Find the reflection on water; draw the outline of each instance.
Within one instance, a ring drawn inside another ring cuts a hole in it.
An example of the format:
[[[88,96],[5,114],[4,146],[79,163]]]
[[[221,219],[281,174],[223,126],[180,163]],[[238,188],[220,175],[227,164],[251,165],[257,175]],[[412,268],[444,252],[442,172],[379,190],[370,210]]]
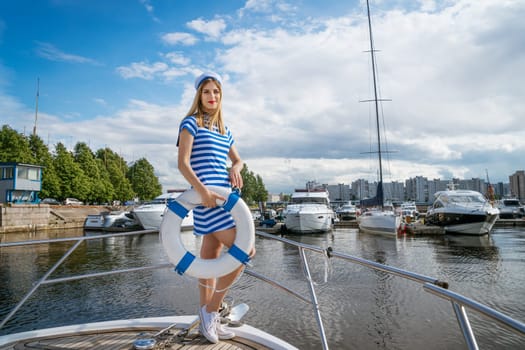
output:
[[[450,304],[423,291],[420,284],[338,259],[329,259],[316,253],[306,252],[315,286],[330,347],[336,349],[465,349],[464,343]],[[361,234],[354,229],[341,229],[332,234],[292,236],[286,238],[314,245],[408,270],[449,282],[452,290],[482,302],[519,320],[524,321],[525,307],[522,301],[525,289],[525,230],[496,230],[489,236],[480,237],[460,236],[395,238]],[[0,334],[65,324],[127,317],[161,316],[175,314],[197,314],[196,280],[177,275],[171,268],[130,274],[121,274],[42,287],[7,325]],[[321,347],[311,306],[246,274],[232,288],[230,295],[238,302],[246,302],[251,306],[245,321],[289,341],[301,349],[317,349]],[[52,277],[62,277],[74,274],[107,271],[163,263],[167,259],[155,233],[132,237],[111,237],[85,242]],[[0,317],[4,317],[37,280],[72,246],[71,241],[59,244],[4,248],[0,248]],[[282,283],[304,296],[308,296],[308,288],[297,248],[272,240],[258,237],[256,241],[257,253],[252,269]],[[480,349],[525,348],[525,340],[469,312]],[[197,251],[201,241],[188,232],[182,235],[187,249]]]

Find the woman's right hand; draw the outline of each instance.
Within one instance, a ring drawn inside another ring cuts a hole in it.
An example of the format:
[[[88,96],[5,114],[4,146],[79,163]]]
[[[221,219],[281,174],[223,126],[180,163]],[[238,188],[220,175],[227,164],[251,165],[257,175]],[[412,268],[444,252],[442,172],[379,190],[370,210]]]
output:
[[[208,190],[205,191],[205,192],[201,194],[202,206],[206,207],[207,208],[212,208],[217,207],[217,201],[218,199],[223,201],[227,200],[224,197],[212,191]]]

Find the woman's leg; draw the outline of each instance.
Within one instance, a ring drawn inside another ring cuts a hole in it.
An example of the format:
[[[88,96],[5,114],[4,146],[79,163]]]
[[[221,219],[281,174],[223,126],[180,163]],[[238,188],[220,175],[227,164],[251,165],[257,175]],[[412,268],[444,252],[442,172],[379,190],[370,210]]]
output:
[[[235,280],[239,275],[244,267],[243,264],[236,269],[232,272],[217,279],[215,292],[211,295],[211,299],[209,299],[208,307],[208,311],[218,311],[227,292],[229,288]],[[232,246],[235,239],[236,229],[232,228],[227,230],[220,231],[213,233],[213,235],[217,241],[228,247]]]
[[[200,255],[202,259],[213,259],[217,258],[220,254],[222,247],[222,243],[212,234],[207,234],[202,237],[202,242]],[[204,305],[209,305],[215,290],[216,286],[216,278],[211,278],[209,279],[199,279],[200,304],[201,308]],[[208,307],[208,312],[215,311]]]
[[[232,339],[236,334],[230,330],[226,329],[219,323],[215,323],[218,318],[218,311],[228,290],[235,280],[239,275],[244,267],[242,265],[230,273],[217,279],[200,279],[200,302],[201,308],[200,312],[201,322],[201,332],[210,342],[215,343],[222,339]],[[204,236],[201,248],[201,258],[206,259],[210,259],[219,257],[223,246],[231,247],[235,239],[236,231],[234,228],[228,230],[220,231],[210,234]],[[249,255],[252,256],[256,253],[254,247]],[[215,289],[210,288],[213,285]]]

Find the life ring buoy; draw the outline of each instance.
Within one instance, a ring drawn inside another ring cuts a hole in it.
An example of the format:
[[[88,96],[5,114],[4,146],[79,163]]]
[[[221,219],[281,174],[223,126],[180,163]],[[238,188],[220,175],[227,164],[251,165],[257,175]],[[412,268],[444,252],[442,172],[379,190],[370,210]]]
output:
[[[176,272],[198,278],[215,278],[223,276],[233,271],[242,264],[247,264],[250,259],[248,254],[255,243],[255,228],[249,208],[236,191],[232,191],[228,188],[215,186],[208,186],[210,190],[224,197],[226,201],[217,201],[223,208],[231,213],[236,225],[236,236],[233,244],[227,252],[215,259],[201,259],[190,252],[185,248],[181,238],[181,226],[182,220],[188,213],[201,203],[200,195],[193,189],[187,190],[168,204],[164,212],[159,231],[162,244],[170,262],[174,264]]]

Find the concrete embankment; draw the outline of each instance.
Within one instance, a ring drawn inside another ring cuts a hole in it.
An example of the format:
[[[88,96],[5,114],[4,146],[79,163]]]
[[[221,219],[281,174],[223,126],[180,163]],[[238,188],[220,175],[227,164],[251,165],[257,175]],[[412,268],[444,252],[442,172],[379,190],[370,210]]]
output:
[[[99,214],[106,211],[117,210],[118,208],[102,206],[52,206],[45,204],[36,205],[22,204],[2,204],[0,207],[0,233],[17,233],[41,231],[61,229],[83,228],[86,217],[91,214]]]

